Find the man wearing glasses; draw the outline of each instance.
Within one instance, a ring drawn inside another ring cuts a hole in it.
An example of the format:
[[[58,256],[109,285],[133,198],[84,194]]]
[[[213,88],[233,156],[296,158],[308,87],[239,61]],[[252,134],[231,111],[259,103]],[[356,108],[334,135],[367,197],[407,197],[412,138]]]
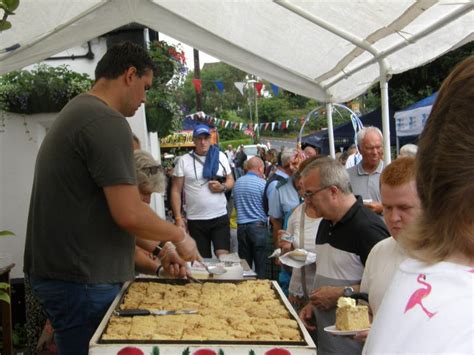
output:
[[[338,298],[358,291],[364,268],[365,262],[370,251],[374,245],[390,235],[385,226],[377,215],[369,209],[363,206],[362,199],[352,194],[348,173],[340,163],[330,158],[321,158],[309,164],[303,171],[301,180],[304,191],[304,197],[314,205],[319,214],[323,217],[316,238],[316,252],[317,256],[314,290],[310,295],[310,302],[300,311],[300,316],[308,328],[317,330],[318,354],[360,354],[362,345],[352,339],[343,337],[335,337],[324,331],[325,327],[335,324],[335,311]],[[310,324],[314,316],[317,323]]]

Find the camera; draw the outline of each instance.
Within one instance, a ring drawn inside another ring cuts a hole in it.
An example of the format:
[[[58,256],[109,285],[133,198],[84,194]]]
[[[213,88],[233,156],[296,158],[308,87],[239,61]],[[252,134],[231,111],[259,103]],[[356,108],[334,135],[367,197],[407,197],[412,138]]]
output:
[[[223,183],[226,181],[226,177],[225,176],[221,176],[217,175],[215,176],[214,176],[209,180],[212,181],[217,181],[222,184]]]

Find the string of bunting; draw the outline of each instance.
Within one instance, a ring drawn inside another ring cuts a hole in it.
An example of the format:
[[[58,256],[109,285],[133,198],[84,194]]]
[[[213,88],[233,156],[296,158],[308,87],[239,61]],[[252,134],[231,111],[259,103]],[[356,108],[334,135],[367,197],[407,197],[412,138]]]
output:
[[[242,95],[244,95],[244,88],[246,87],[248,88],[252,83],[254,86],[257,91],[258,96],[261,97],[262,93],[262,90],[264,86],[262,82],[257,82],[251,83],[245,82],[234,82],[233,84]],[[225,88],[224,82],[220,80],[203,80],[208,82],[212,81],[215,85],[218,90],[221,94],[224,92]],[[202,85],[203,79],[193,79],[192,82],[194,86],[196,93],[202,93]],[[279,95],[280,89],[276,84],[270,83],[272,91],[275,97]]]
[[[197,120],[217,126],[217,127],[226,128],[243,131],[257,131],[269,130],[274,131],[275,129],[280,130],[289,128],[291,126],[296,126],[299,120],[300,124],[305,120],[303,115],[300,119],[296,118],[278,121],[270,122],[261,122],[257,124],[253,123],[248,123],[238,122],[221,119],[208,115],[203,112],[199,112],[192,115],[185,116],[185,119]]]

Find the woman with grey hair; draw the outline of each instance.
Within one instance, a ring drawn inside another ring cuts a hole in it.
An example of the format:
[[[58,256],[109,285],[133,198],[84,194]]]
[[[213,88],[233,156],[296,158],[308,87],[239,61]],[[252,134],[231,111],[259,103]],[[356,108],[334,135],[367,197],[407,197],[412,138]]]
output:
[[[165,191],[166,187],[166,176],[162,167],[153,157],[151,154],[143,150],[135,150],[134,153],[137,179],[140,195],[143,202],[150,203],[152,193],[157,192],[161,193]]]
[[[137,183],[141,200],[149,205],[152,193],[157,192],[162,193],[166,187],[166,176],[162,167],[153,157],[150,153],[142,150],[135,150],[134,152]],[[150,241],[137,238],[134,258],[136,271],[147,274],[154,274],[158,275],[161,269],[161,263],[158,259],[158,255],[164,257],[170,250],[168,249],[174,247],[168,242],[163,249],[164,252],[160,253],[162,249],[157,242]]]

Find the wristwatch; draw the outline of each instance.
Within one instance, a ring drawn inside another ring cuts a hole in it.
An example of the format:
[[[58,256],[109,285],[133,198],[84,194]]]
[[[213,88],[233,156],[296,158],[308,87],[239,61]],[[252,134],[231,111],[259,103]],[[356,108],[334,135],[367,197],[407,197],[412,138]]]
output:
[[[351,287],[345,287],[343,291],[343,296],[346,297],[350,297],[355,293],[353,288]]]

